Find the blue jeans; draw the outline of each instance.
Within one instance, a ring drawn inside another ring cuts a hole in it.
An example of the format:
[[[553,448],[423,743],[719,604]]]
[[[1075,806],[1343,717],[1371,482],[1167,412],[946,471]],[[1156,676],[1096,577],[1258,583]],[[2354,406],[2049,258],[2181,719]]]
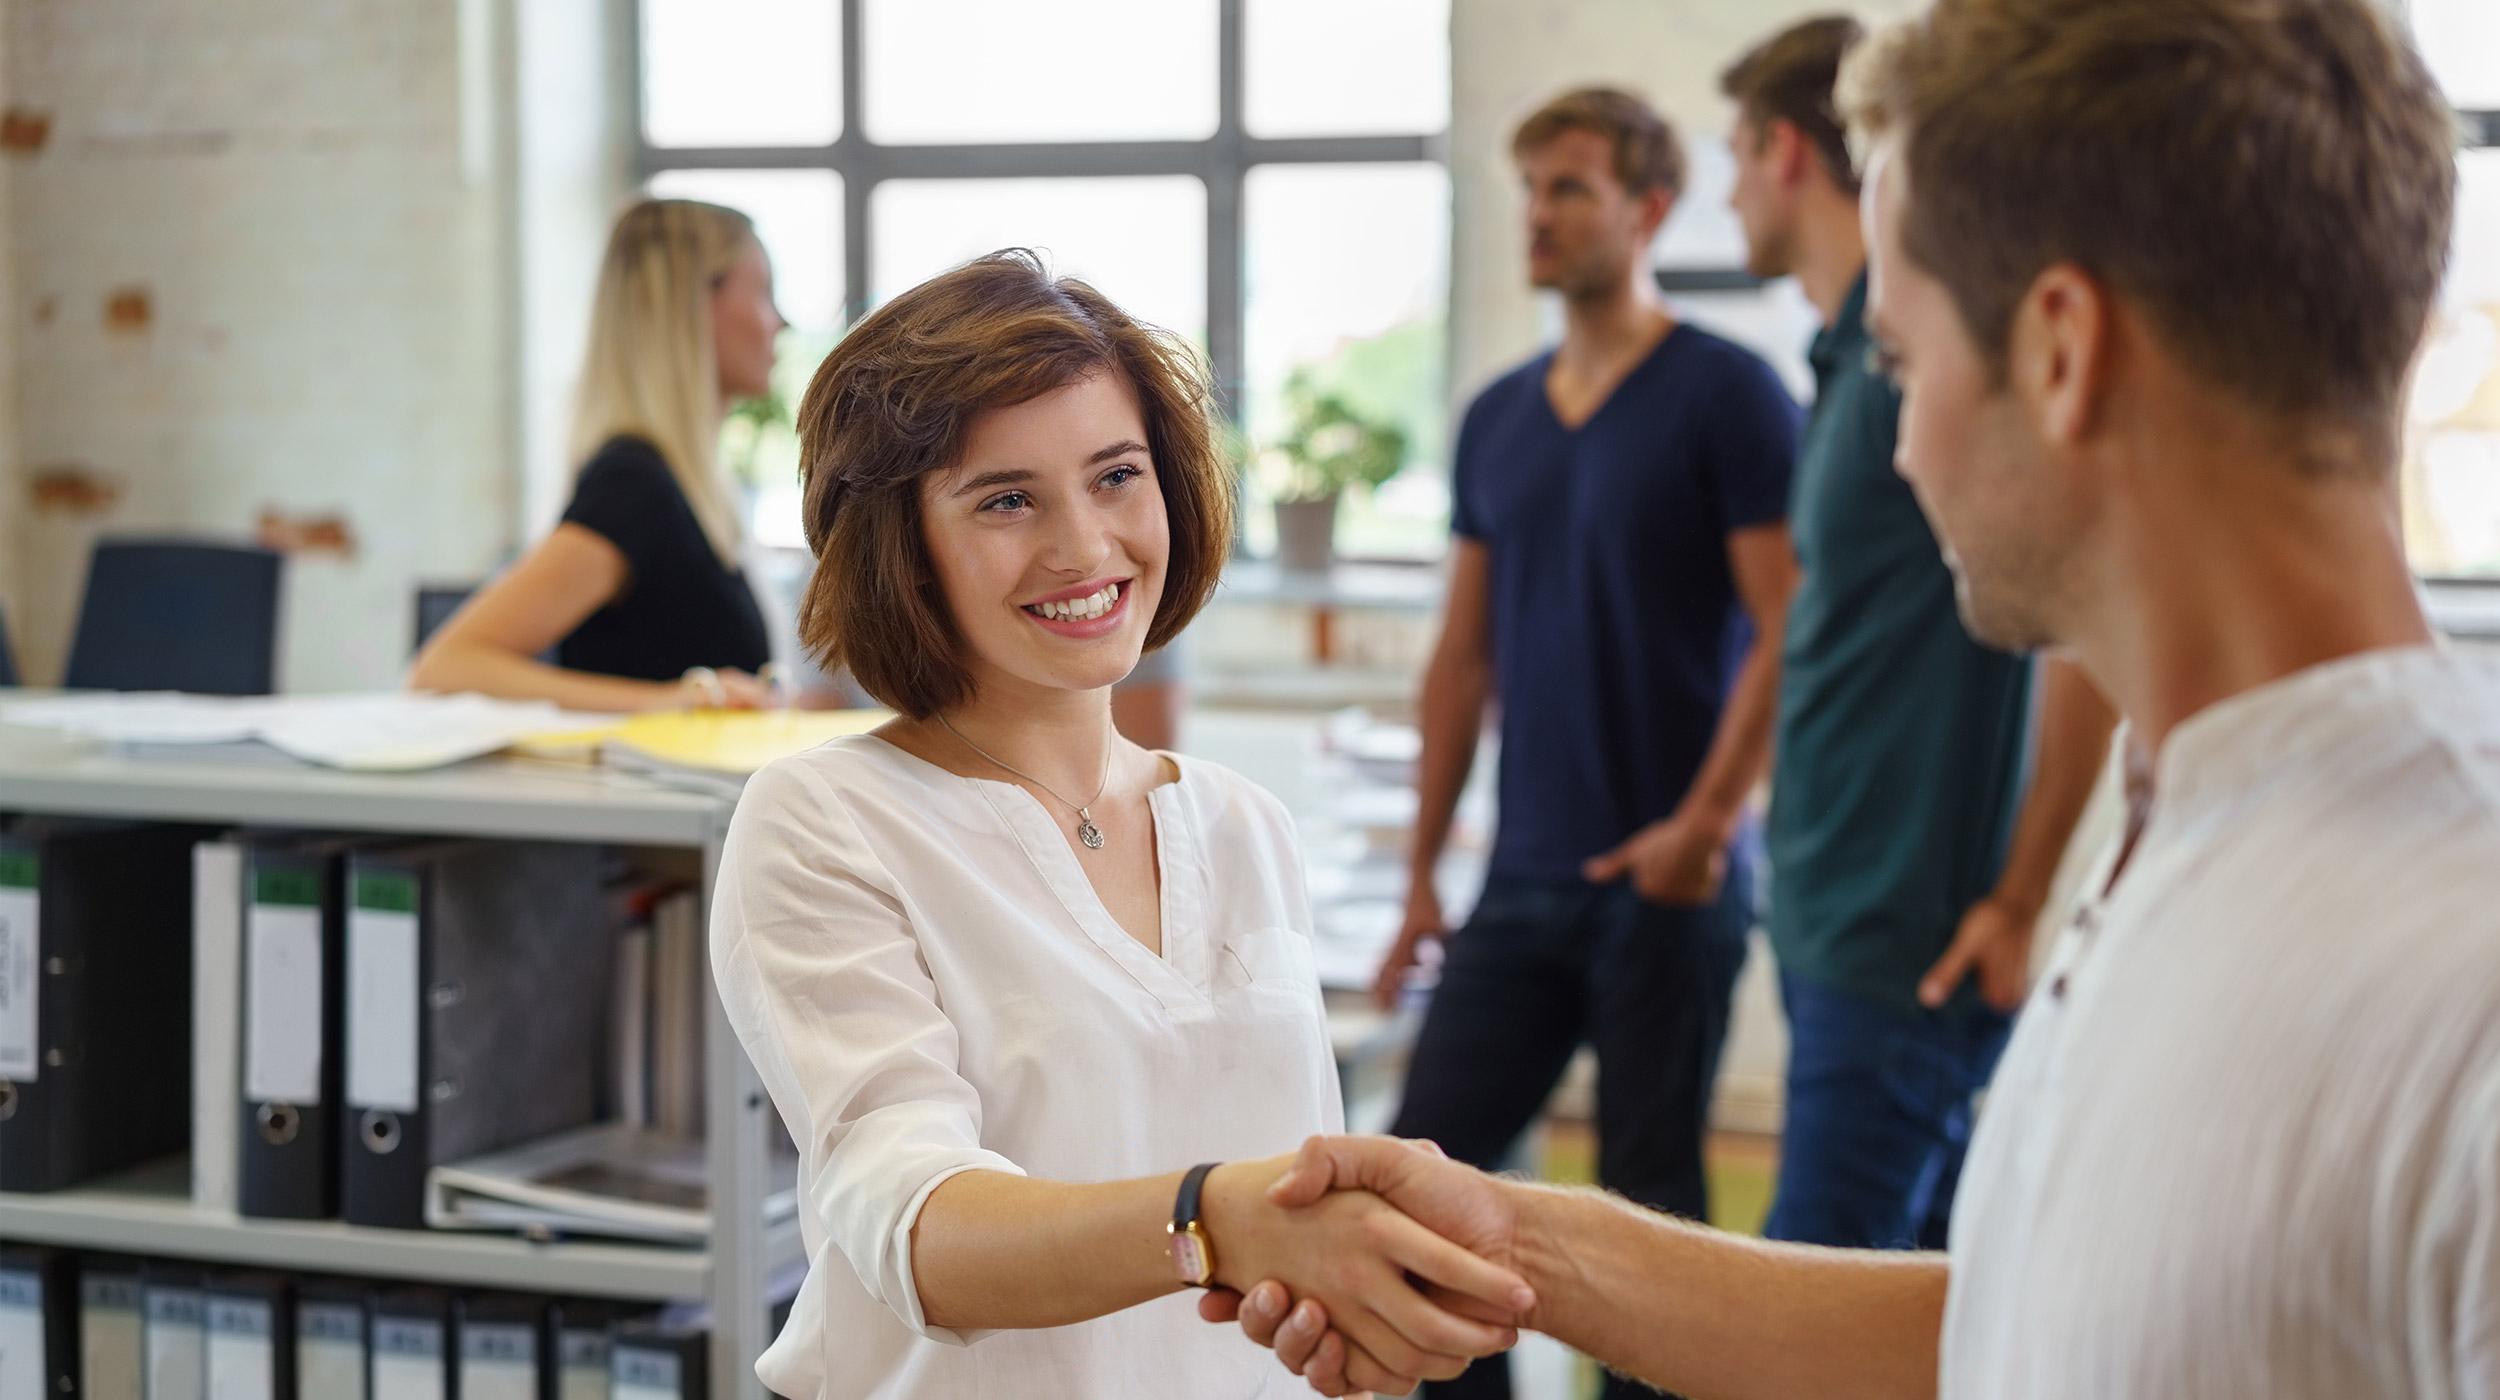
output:
[[[1750,866],[1737,857],[1715,904],[1677,909],[1645,903],[1626,887],[1494,877],[1465,927],[1450,937],[1440,979],[1417,1042],[1394,1134],[1433,1139],[1454,1159],[1498,1170],[1584,1041],[1596,1049],[1600,1181],[1633,1200],[1697,1220],[1708,1213],[1702,1147],[1707,1110],[1754,909]],[[1511,1394],[1507,1357],[1479,1362],[1455,1381],[1425,1386],[1433,1400],[1506,1400]],[[1649,1389],[1609,1376],[1606,1397],[1655,1396]]]
[[[1983,1008],[1911,1013],[1783,972],[1781,985],[1791,1036],[1779,1178],[1765,1236],[1795,1242],[1858,1248],[1941,1249],[1972,1125],[1972,1100],[1990,1077],[2011,1031],[2011,1017]]]

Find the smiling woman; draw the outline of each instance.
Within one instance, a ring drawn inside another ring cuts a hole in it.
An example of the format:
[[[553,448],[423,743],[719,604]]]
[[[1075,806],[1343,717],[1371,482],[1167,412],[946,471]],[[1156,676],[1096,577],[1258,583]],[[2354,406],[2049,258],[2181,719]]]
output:
[[[747,785],[722,855],[712,945],[723,1005],[800,1147],[810,1271],[788,1326],[757,1369],[777,1393],[815,1396],[1295,1395],[1301,1386],[1237,1336],[1199,1324],[1181,1289],[1291,1278],[1344,1306],[1358,1374],[1391,1391],[1452,1374],[1514,1335],[1442,1310],[1425,1282],[1515,1309],[1517,1278],[1450,1245],[1372,1197],[1333,1197],[1327,1212],[1286,1213],[1264,1197],[1296,1142],[1342,1122],[1310,950],[1311,920],[1292,826],[1274,797],[1227,769],[1130,745],[1112,728],[1111,687],[1186,625],[1211,594],[1231,540],[1232,484],[1215,445],[1205,370],[1187,346],[1014,249],[974,261],[898,297],[855,327],[820,367],[799,411],[805,527],[818,564],[799,619],[803,643],[902,714],[893,724],[769,766]]]

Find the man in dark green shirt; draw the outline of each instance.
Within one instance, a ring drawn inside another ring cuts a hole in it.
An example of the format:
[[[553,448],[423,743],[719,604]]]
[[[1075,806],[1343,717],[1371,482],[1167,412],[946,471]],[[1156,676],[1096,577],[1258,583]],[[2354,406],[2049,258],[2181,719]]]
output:
[[[1940,1247],[1976,1092],[1990,1076],[2023,993],[2032,933],[2068,837],[2092,787],[2113,720],[2081,676],[2059,662],[2036,664],[1974,642],[1957,616],[1953,577],[1909,487],[1892,468],[1900,393],[1879,366],[1863,322],[1866,259],[1857,206],[1858,178],[1831,100],[1839,60],[1861,31],[1852,19],[1810,19],[1777,35],[1727,69],[1721,85],[1737,105],[1735,206],[1757,276],[1795,275],[1825,324],[1809,352],[1819,391],[1798,457],[1790,521],[1802,573],[1785,632],[1767,849],[1771,871],[1769,921],[1791,1033],[1780,1180],[1766,1234],[1804,1242],[1853,1247]],[[2037,718],[2039,775],[2026,785],[2027,747]]]

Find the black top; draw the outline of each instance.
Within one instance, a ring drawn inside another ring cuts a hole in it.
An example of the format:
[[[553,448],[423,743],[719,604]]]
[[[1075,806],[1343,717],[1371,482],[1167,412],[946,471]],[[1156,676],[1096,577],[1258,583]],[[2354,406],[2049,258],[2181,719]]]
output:
[[[638,679],[672,682],[696,666],[757,672],[770,660],[769,639],[755,596],[742,570],[723,565],[661,454],[641,438],[618,437],[605,444],[582,469],[562,520],[600,534],[624,555],[629,572],[624,591],[597,610],[557,646],[557,663],[565,668]]]

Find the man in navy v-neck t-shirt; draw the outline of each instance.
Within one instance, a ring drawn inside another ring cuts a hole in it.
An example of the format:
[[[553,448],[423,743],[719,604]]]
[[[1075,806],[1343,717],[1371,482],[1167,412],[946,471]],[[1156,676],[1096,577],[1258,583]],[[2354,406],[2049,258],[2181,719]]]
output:
[[[1486,547],[1500,727],[1499,816],[1492,874],[1578,882],[1588,862],[1674,810],[1688,792],[1718,731],[1727,690],[1754,637],[1728,561],[1729,533],[1784,522],[1798,412],[1772,371],[1751,353],[1691,324],[1675,324],[1580,427],[1563,425],[1544,388],[1553,355],[1543,354],[1491,384],[1469,408],[1459,439],[1454,470],[1453,534]]]
[[[1649,274],[1645,253],[1681,188],[1682,156],[1666,123],[1631,95],[1593,88],[1561,97],[1524,123],[1512,147],[1526,184],[1532,281],[1562,294],[1567,331],[1561,344],[1494,381],[1468,409],[1457,442],[1448,612],[1420,700],[1424,738],[1407,918],[1376,990],[1393,1000],[1422,942],[1445,932],[1431,878],[1489,706],[1500,714],[1498,830],[1485,888],[1464,928],[1451,935],[1394,1129],[1479,1166],[1499,1166],[1583,1043],[1596,1049],[1600,1181],[1633,1200],[1692,1217],[1706,1215],[1701,1137],[1753,907],[1754,874],[1743,803],[1765,770],[1785,604],[1797,571],[1784,520],[1801,415],[1772,371],[1753,354],[1669,315]],[[1508,1397],[1507,1363],[1498,1357],[1426,1390],[1432,1397]],[[1610,1377],[1608,1400],[1650,1392]]]

